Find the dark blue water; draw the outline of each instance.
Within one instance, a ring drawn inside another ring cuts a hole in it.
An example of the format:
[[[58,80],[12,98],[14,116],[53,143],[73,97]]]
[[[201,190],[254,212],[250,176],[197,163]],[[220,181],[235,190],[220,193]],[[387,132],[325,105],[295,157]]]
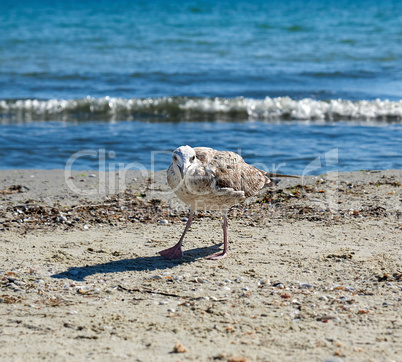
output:
[[[74,170],[99,169],[99,162],[105,154],[105,163],[101,163],[100,170],[111,170],[121,168],[158,170],[167,168],[171,161],[171,152],[177,145],[188,144],[195,147],[199,145],[238,152],[249,162],[267,171],[277,171],[300,174],[307,171],[311,174],[321,174],[327,171],[340,171],[370,169],[402,169],[401,147],[402,141],[402,124],[379,126],[342,122],[326,123],[286,122],[274,123],[257,121],[253,122],[212,122],[154,123],[121,121],[113,124],[104,122],[66,123],[54,122],[31,123],[19,125],[11,125],[4,128],[2,137],[8,148],[0,148],[0,157],[3,169],[22,168],[35,168],[36,164],[48,169],[63,168],[70,157]],[[336,162],[326,165],[324,156],[329,152],[335,152],[337,156]],[[321,157],[321,167],[311,168],[311,162]]]
[[[86,96],[101,97],[105,96],[130,98],[173,96],[230,97],[241,96],[255,98],[274,96],[363,99],[383,98],[398,99],[402,96],[402,2],[398,0],[269,1],[215,1],[211,0],[197,1],[98,1],[3,0],[0,15],[0,99],[39,98],[81,98]]]
[[[0,15],[0,168],[63,168],[69,158],[81,150],[104,150],[116,152],[114,162],[143,164],[150,169],[152,151],[156,154],[154,169],[167,168],[169,156],[159,152],[173,149],[182,144],[203,145],[221,149],[238,150],[249,162],[267,165],[286,163],[287,172],[302,171],[314,158],[336,149],[339,155],[337,166],[340,170],[401,168],[402,130],[402,2],[398,0],[278,1],[121,1],[98,1],[3,0]],[[74,164],[77,169],[99,168],[95,156],[82,156]]]

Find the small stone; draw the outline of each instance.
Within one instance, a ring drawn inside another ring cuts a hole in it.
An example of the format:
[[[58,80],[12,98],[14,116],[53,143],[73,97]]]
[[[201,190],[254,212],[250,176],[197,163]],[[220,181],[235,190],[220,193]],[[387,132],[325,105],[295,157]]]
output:
[[[164,219],[161,220],[160,221],[159,219],[158,224],[163,225],[167,225],[168,224],[168,220]]]
[[[154,275],[156,276],[152,276],[151,279],[160,280],[161,280],[164,278],[160,275]]]
[[[184,346],[184,345],[180,343],[176,343],[173,349],[173,352],[176,353],[183,353],[187,352],[187,350]]]
[[[242,357],[240,357],[234,356],[236,357],[231,357],[227,358],[227,362],[246,362],[246,359]]]
[[[310,289],[314,287],[310,284],[304,283],[300,283],[300,288],[305,289]]]
[[[322,296],[318,298],[320,299],[318,300],[327,301],[328,301],[328,298],[326,296]]]
[[[258,285],[263,286],[263,285],[267,285],[269,282],[269,280],[265,278],[263,279],[261,279],[258,283]]]
[[[78,288],[77,292],[80,294],[88,294],[91,290],[91,288],[87,286],[83,286],[79,288]]]

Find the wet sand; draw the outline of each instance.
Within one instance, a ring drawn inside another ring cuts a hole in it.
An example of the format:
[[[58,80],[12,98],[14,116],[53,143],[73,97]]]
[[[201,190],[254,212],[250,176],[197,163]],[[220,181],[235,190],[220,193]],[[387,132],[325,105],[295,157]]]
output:
[[[164,172],[143,175],[133,172],[119,175],[80,171],[66,177],[62,170],[0,170],[0,351],[5,360],[53,360],[224,361],[396,361],[402,359],[402,170],[342,173],[286,180],[229,212],[229,257],[221,261],[209,261],[202,257],[221,249],[222,233],[220,215],[215,213],[198,213],[184,243],[184,257],[179,260],[165,260],[156,252],[175,244],[184,228],[187,212],[167,186]]]

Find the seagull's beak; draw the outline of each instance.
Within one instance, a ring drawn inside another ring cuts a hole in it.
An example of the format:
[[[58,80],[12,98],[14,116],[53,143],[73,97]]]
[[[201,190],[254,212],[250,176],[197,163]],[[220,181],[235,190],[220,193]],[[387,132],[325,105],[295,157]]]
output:
[[[179,166],[178,164],[178,166],[181,176],[182,180],[184,177],[184,170],[183,166]]]
[[[183,165],[178,165],[179,170],[180,170],[181,177],[183,180],[188,170],[191,165],[189,162],[184,161]]]

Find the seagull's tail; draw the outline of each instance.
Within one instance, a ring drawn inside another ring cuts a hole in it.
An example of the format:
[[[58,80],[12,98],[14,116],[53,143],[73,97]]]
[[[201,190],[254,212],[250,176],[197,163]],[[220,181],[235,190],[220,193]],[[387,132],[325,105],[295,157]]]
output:
[[[266,172],[265,174],[270,180],[270,181],[276,185],[280,182],[280,180],[274,177],[294,178],[300,178],[299,176],[291,175],[287,175],[272,173]]]
[[[287,175],[272,173],[267,172],[264,174],[268,177],[278,177],[295,178],[300,178],[299,176],[291,175]]]

